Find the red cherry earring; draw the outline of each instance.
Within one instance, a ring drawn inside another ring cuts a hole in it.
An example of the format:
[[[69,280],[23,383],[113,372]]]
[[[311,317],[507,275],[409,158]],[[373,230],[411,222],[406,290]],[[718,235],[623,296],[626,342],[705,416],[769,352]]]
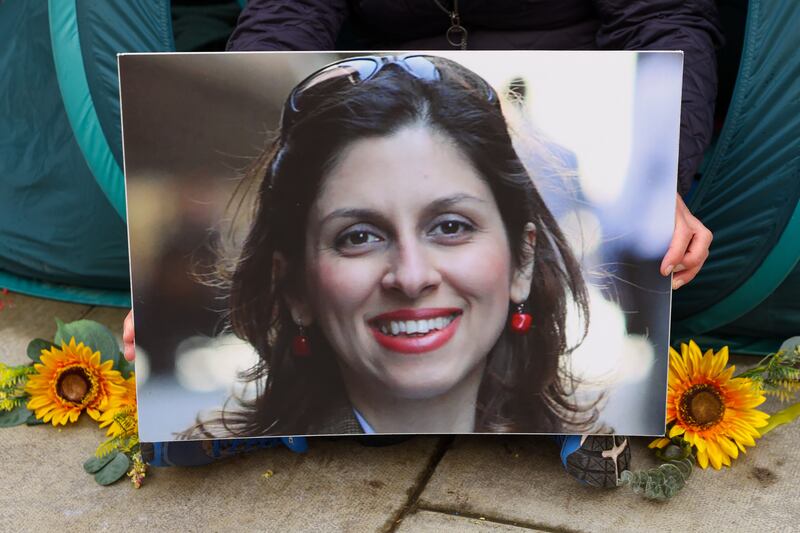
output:
[[[307,357],[311,355],[311,351],[309,339],[306,335],[304,327],[298,323],[298,333],[294,338],[292,344],[292,352],[295,357]]]
[[[512,332],[521,335],[526,334],[530,329],[532,322],[532,316],[528,313],[524,312],[525,305],[523,302],[522,304],[518,304],[517,309],[511,316],[509,322],[509,327]]]

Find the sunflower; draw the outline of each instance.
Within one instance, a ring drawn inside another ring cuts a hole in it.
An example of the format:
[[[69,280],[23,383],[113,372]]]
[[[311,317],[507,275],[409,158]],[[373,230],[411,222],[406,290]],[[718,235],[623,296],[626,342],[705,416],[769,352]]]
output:
[[[739,451],[745,452],[745,446],[755,446],[755,439],[761,436],[757,428],[766,426],[769,415],[754,409],[766,400],[759,385],[748,378],[732,378],[735,366],[726,367],[728,360],[727,346],[715,354],[710,349],[703,355],[697,344],[690,340],[689,346],[682,344],[680,355],[671,347],[667,402],[667,425],[672,424],[667,438],[657,439],[650,444],[651,448],[661,448],[669,444],[671,438],[680,436],[697,450],[697,461],[702,468],[707,468],[709,463],[717,470],[723,465],[730,466],[730,460],[738,457]]]
[[[107,431],[107,436],[115,437],[131,431],[135,432],[138,424],[135,375],[132,371],[130,377],[123,382],[123,388],[122,392],[112,394],[109,399],[106,409],[101,415],[98,420],[101,428],[110,426]],[[114,419],[119,416],[124,416],[124,421],[116,420]]]
[[[57,426],[76,421],[83,409],[96,421],[100,416],[101,412],[106,409],[110,394],[124,392],[122,374],[112,369],[114,361],[101,362],[101,354],[93,351],[82,343],[75,345],[75,339],[71,338],[69,344],[62,342],[61,348],[55,347],[42,350],[40,362],[34,365],[36,372],[29,377],[25,390],[31,397],[26,407],[34,411],[36,418]]]

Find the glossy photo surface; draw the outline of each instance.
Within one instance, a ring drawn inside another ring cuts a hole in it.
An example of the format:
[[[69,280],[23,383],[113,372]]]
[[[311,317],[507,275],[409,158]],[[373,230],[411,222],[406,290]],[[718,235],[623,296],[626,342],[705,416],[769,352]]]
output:
[[[375,433],[582,433],[663,434],[670,309],[670,280],[657,272],[674,227],[682,54],[668,52],[430,52],[409,54],[235,53],[213,54],[133,54],[120,56],[121,96],[141,439],[147,441],[208,438]]]

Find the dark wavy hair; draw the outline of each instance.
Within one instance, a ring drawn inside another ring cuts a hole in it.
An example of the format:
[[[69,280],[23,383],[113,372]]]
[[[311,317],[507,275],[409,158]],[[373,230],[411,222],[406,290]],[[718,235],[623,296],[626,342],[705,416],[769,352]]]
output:
[[[224,409],[218,421],[229,435],[240,436],[311,434],[324,424],[332,405],[349,405],[333,350],[319,329],[311,325],[307,333],[314,351],[313,357],[297,358],[290,351],[296,331],[283,291],[301,292],[305,267],[305,230],[308,213],[322,182],[344,148],[359,139],[387,136],[410,125],[423,125],[451,139],[469,159],[492,191],[509,238],[514,267],[534,261],[529,306],[535,324],[526,335],[503,332],[489,354],[478,397],[475,431],[543,433],[587,430],[596,419],[595,405],[581,406],[573,399],[576,383],[569,370],[567,354],[574,348],[567,345],[565,326],[567,307],[572,300],[583,317],[584,337],[588,326],[587,293],[579,265],[516,152],[498,101],[487,98],[485,80],[455,62],[430,56],[441,77],[437,80],[420,79],[389,63],[370,79],[354,85],[344,80],[304,98],[302,110],[257,159],[249,175],[259,181],[250,229],[238,256],[230,266],[227,282],[230,329],[255,348],[261,360],[241,378],[256,384],[256,397],[248,401],[237,399],[236,409]],[[535,223],[536,239],[533,251],[514,244],[524,242],[524,228],[527,222]],[[287,260],[285,275],[277,271],[274,259],[277,251]],[[200,424],[203,434],[210,435],[210,424]]]

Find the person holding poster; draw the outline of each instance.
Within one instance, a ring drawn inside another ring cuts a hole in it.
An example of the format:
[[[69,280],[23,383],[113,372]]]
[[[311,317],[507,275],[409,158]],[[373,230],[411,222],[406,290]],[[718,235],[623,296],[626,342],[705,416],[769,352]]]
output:
[[[674,241],[662,265],[662,273],[668,275],[675,271],[675,288],[688,281],[695,275],[707,255],[710,233],[688,211],[678,196],[676,214],[677,221]],[[266,30],[274,8],[276,17],[279,11],[289,9],[288,4],[274,2],[268,7],[269,2],[252,2],[240,22],[240,28],[231,40],[232,49],[274,49],[267,41],[279,39],[278,49],[293,48],[292,25],[283,25],[287,30],[281,34]],[[683,11],[691,12],[686,15],[704,23],[699,25],[692,25],[690,34],[698,36],[690,39],[691,48],[688,69],[694,72],[700,63],[705,62],[708,50],[713,57],[713,40],[718,40],[711,11],[703,12],[701,7],[693,4],[685,6],[666,17],[659,16],[657,20],[663,20],[666,25],[673,17],[677,20],[684,16]],[[608,19],[598,32],[598,42],[603,38],[610,47],[628,47],[622,42],[633,29],[648,25],[643,18],[640,24],[638,16],[630,16],[622,31],[612,29],[608,24],[614,8],[610,4],[603,3],[600,9],[602,18]],[[693,140],[701,139],[701,144],[708,143],[704,132],[699,135],[683,135],[681,145],[681,190],[686,191],[699,158],[700,150],[685,148],[693,146]],[[697,113],[706,107],[695,97],[700,94],[690,89],[684,104],[694,110],[690,114],[684,111],[684,115],[688,117],[682,127],[697,130],[705,120],[693,120],[708,113]],[[322,38],[336,32],[342,18],[328,17],[321,26],[316,24],[296,26],[297,31],[302,28],[315,29],[314,33]],[[313,9],[297,10],[292,6],[291,11],[298,11],[292,16],[315,17]],[[664,37],[677,39],[680,32],[676,30],[663,33]],[[703,94],[708,93],[713,84],[702,82]],[[246,35],[258,35],[263,36],[246,44]],[[688,81],[692,84],[707,78],[691,76]],[[259,11],[267,15],[262,19],[251,16]],[[635,11],[640,8],[631,5],[627,10],[636,15]],[[648,35],[637,30],[635,34],[643,39]],[[355,415],[360,422],[366,421],[357,411]],[[649,47],[648,43],[643,41],[639,46]],[[458,3],[453,3],[452,10],[457,10]],[[573,47],[567,43],[558,47]],[[462,43],[466,44],[466,31]],[[591,26],[586,20],[585,29]],[[297,44],[302,50],[305,45]],[[659,43],[650,43],[658,47]],[[584,439],[579,444],[584,446]],[[709,39],[699,37],[706,35]],[[475,41],[480,48],[480,42]],[[363,422],[358,427],[363,428]]]

